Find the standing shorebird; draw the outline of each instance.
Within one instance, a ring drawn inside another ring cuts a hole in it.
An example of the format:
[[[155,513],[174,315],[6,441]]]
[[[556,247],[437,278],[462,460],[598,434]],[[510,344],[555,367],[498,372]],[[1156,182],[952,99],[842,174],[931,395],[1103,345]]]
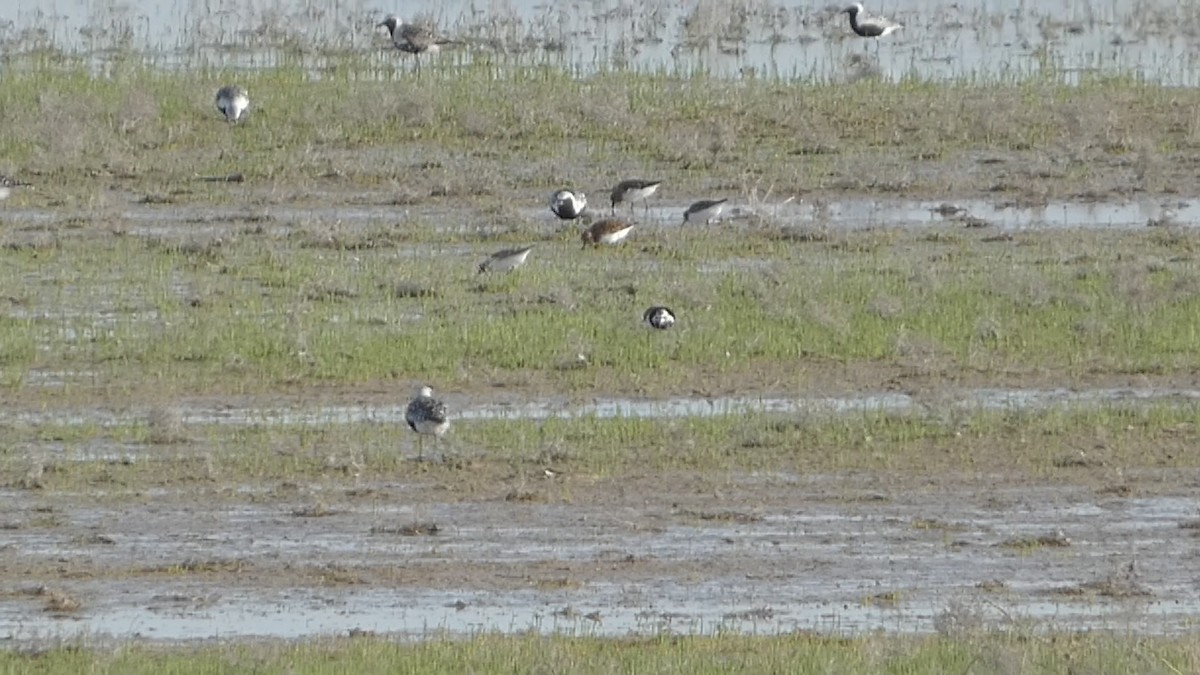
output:
[[[525,247],[501,250],[493,254],[478,266],[478,272],[482,273],[490,271],[511,271],[523,265],[534,246],[530,245]]]
[[[29,186],[31,184],[8,176],[0,174],[0,200],[8,199],[14,187],[24,187]]]
[[[858,35],[862,37],[879,38],[884,37],[904,26],[883,17],[875,17],[866,15],[864,7],[861,3],[853,3],[841,12],[849,14],[850,25],[852,30]]]
[[[224,115],[227,121],[233,123],[237,122],[248,107],[250,102],[246,90],[239,86],[233,85],[228,85],[220,88],[216,94],[215,101],[216,108]]]
[[[612,189],[611,196],[612,212],[615,216],[616,205],[623,202],[629,202],[631,213],[633,212],[633,202],[642,201],[645,205],[648,214],[648,204],[647,199],[654,194],[660,185],[662,181],[649,181],[637,179],[623,180]]]
[[[400,51],[415,55],[417,73],[420,73],[420,54],[427,52],[431,54],[437,53],[442,45],[454,42],[436,35],[431,27],[423,24],[406,23],[399,17],[395,15],[389,15],[375,27],[387,27],[393,44]]]
[[[719,200],[703,200],[695,202],[686,209],[683,215],[683,223],[695,221],[707,224],[718,218],[722,212],[728,199],[721,199]]]
[[[405,419],[411,429],[418,434],[418,462],[423,458],[423,436],[430,435],[436,439],[440,438],[448,431],[450,424],[445,403],[433,398],[431,387],[424,385],[419,388],[418,394],[408,405],[405,412]]]
[[[653,328],[660,330],[665,330],[670,328],[675,324],[676,320],[674,313],[668,308],[664,306],[654,306],[647,309],[643,315],[643,321]]]
[[[574,193],[570,190],[562,189],[553,194],[550,201],[550,209],[557,217],[563,220],[572,220],[578,218],[586,208],[587,203],[586,196],[582,193]]]
[[[589,244],[597,246],[601,244],[615,245],[625,239],[633,229],[634,225],[630,223],[616,219],[603,219],[593,224],[582,232],[581,238],[585,249]]]

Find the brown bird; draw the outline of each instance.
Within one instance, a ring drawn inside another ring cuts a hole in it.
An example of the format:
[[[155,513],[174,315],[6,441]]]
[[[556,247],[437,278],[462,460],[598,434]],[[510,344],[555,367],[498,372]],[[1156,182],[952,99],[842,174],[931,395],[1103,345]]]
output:
[[[617,219],[603,219],[593,224],[582,232],[581,238],[585,248],[590,244],[595,245],[606,244],[613,245],[618,243],[627,237],[633,228],[633,224]]]

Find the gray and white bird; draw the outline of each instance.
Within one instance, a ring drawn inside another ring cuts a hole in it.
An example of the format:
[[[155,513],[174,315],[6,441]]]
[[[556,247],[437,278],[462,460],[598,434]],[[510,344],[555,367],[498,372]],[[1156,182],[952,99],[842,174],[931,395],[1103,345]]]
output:
[[[633,229],[634,225],[618,219],[603,219],[594,223],[582,232],[581,237],[584,249],[590,244],[596,246],[603,244],[614,245],[625,239]]]
[[[660,330],[665,330],[670,328],[675,324],[676,320],[674,313],[668,308],[664,306],[654,306],[647,309],[643,315],[643,321],[653,328]]]
[[[629,202],[632,214],[634,201],[642,201],[646,206],[648,213],[648,198],[653,195],[661,184],[661,181],[650,181],[639,179],[622,180],[612,189],[611,196],[612,212],[615,216],[616,205],[623,202]]]
[[[419,388],[417,395],[408,405],[405,412],[405,419],[411,429],[418,434],[418,460],[423,459],[423,437],[427,435],[439,439],[448,431],[450,424],[446,405],[433,397],[431,387],[424,385]]]
[[[215,101],[216,108],[224,115],[227,121],[233,123],[237,122],[249,106],[250,102],[246,90],[239,86],[233,85],[227,85],[219,89],[216,94]]]
[[[399,16],[392,14],[375,26],[387,28],[394,47],[400,51],[414,55],[418,72],[420,68],[420,60],[419,55],[423,53],[436,53],[440,51],[440,46],[453,43],[454,41],[438,36],[431,27],[424,24],[406,23]]]
[[[563,189],[553,194],[550,201],[550,209],[557,217],[563,220],[572,220],[578,218],[586,208],[587,202],[584,192],[576,193],[569,190]]]
[[[0,200],[7,199],[11,194],[13,187],[26,187],[32,184],[16,179],[9,176],[0,174]]]
[[[523,265],[534,246],[530,245],[524,247],[501,250],[493,254],[478,266],[478,273],[493,271],[500,272],[513,270]]]
[[[728,199],[721,199],[719,200],[700,200],[690,205],[685,211],[683,215],[683,222],[701,222],[706,224],[718,218],[721,214]]]
[[[849,14],[850,25],[852,30],[861,37],[879,38],[884,37],[904,26],[884,17],[870,16],[865,13],[864,6],[860,3],[852,3],[841,12]]]

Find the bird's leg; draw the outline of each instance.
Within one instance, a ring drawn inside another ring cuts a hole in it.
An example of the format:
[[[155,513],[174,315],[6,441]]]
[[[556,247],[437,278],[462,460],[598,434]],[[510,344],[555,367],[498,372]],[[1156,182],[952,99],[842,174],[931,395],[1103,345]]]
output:
[[[422,463],[423,459],[423,435],[419,433],[417,434],[418,441],[418,456],[417,461]]]

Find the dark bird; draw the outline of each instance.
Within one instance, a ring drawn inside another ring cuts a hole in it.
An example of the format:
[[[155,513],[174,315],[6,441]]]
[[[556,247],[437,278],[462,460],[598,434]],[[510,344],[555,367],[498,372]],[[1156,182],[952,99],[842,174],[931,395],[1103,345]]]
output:
[[[437,439],[441,438],[447,431],[450,425],[446,405],[442,402],[432,397],[432,389],[428,386],[421,386],[417,396],[408,404],[405,414],[405,419],[412,430],[418,434],[419,449],[418,454],[418,460],[423,459],[423,439],[424,435],[430,435]]]
[[[582,193],[574,193],[570,190],[562,189],[553,194],[550,201],[550,209],[557,217],[563,220],[572,220],[578,218],[586,208],[587,203],[586,196]]]
[[[672,327],[676,321],[674,313],[668,308],[664,306],[654,306],[647,309],[643,315],[643,321],[653,328],[661,330],[665,330]]]
[[[698,201],[689,206],[683,215],[683,223],[694,221],[708,223],[718,218],[722,212],[727,199],[722,199],[718,200],[704,200]]]
[[[866,15],[864,7],[861,3],[853,3],[841,12],[849,14],[851,29],[858,35],[862,37],[880,38],[886,36],[904,26],[883,17],[875,17]]]
[[[420,69],[420,60],[419,55],[423,53],[438,53],[441,45],[450,44],[455,41],[438,36],[429,26],[422,24],[406,23],[399,17],[395,15],[389,15],[375,27],[387,27],[393,44],[400,51],[415,55],[418,73]]]
[[[632,213],[634,201],[644,201],[648,213],[648,204],[646,200],[661,186],[661,181],[650,181],[638,179],[630,179],[619,182],[613,189],[611,195],[612,212],[615,216],[616,205],[623,202],[628,202]]]

